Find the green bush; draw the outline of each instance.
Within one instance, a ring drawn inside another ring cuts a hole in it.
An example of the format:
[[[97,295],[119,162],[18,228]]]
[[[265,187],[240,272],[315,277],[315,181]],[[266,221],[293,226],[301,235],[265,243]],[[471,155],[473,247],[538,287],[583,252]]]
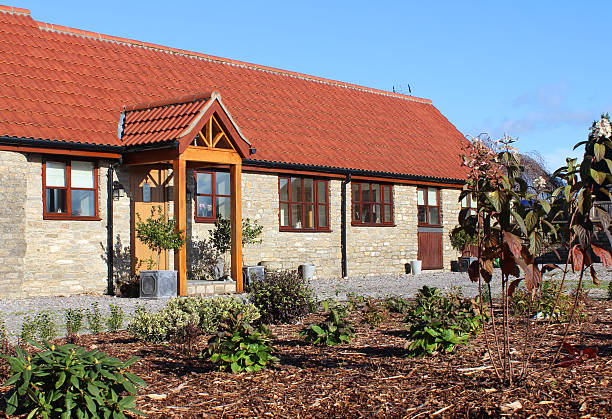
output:
[[[408,325],[408,333],[409,341],[406,346],[410,356],[423,356],[438,352],[453,352],[458,345],[465,344],[471,335],[477,334],[482,328],[485,317],[481,314],[476,301],[463,298],[457,293],[446,296],[441,295],[439,289],[425,286],[417,294],[415,301],[407,311],[405,321]]]
[[[77,308],[75,309],[71,308],[64,311],[64,315],[66,323],[66,336],[70,339],[72,339],[82,331],[83,327],[83,322],[84,314],[83,309]]]
[[[262,324],[256,329],[249,322],[245,320],[242,313],[231,314],[224,322],[220,323],[218,332],[209,339],[207,351],[202,353],[203,357],[218,365],[219,370],[224,371],[229,369],[234,373],[245,371],[249,372],[258,371],[280,360],[272,355],[271,337],[266,327]]]
[[[137,387],[144,387],[145,383],[141,378],[124,370],[135,362],[136,357],[122,363],[119,359],[109,357],[96,350],[88,351],[84,348],[69,344],[56,347],[45,341],[42,346],[30,340],[31,345],[38,347],[41,351],[30,354],[18,347],[16,357],[5,356],[11,368],[11,376],[3,386],[12,386],[5,396],[7,415],[28,414],[28,418],[33,417],[53,418],[57,417],[100,418],[126,418],[124,412],[128,411],[140,414],[134,407],[134,396],[137,392]]]
[[[368,298],[365,302],[362,313],[362,318],[361,322],[369,325],[375,327],[380,325],[384,321],[387,314],[382,306],[376,301],[372,299]]]
[[[176,231],[176,221],[172,218],[168,218],[161,206],[151,207],[151,214],[144,222],[137,213],[136,229],[136,233],[139,240],[157,254],[157,266],[159,270],[161,253],[165,250],[178,250],[185,244],[184,231]]]
[[[478,242],[478,236],[475,234],[471,235],[466,232],[461,226],[456,226],[449,234],[450,242],[452,247],[456,250],[460,252],[464,250],[467,246],[472,245],[476,245]]]
[[[612,300],[612,280],[610,281],[609,281],[607,290],[608,294],[608,299],[611,300]]]
[[[94,334],[99,334],[102,330],[102,324],[103,320],[102,315],[100,311],[98,302],[93,302],[91,308],[87,311],[86,315],[90,332]]]
[[[9,341],[9,336],[6,328],[6,324],[4,318],[0,312],[0,354],[8,354],[12,347]]]
[[[54,321],[53,314],[49,311],[45,310],[37,314],[34,319],[34,322],[36,326],[36,335],[40,341],[49,340],[56,336],[57,332],[57,326]]]
[[[37,325],[35,321],[30,316],[26,314],[24,315],[19,338],[20,338],[20,343],[21,345],[25,344],[28,340],[32,340],[35,339],[37,329]]]
[[[573,297],[565,292],[565,287],[561,288],[561,282],[552,280],[546,280],[542,282],[539,293],[535,295],[530,304],[530,293],[524,288],[517,289],[512,295],[510,299],[510,307],[514,315],[523,315],[527,314],[537,316],[538,318],[549,319],[559,322],[563,322],[567,321],[571,312],[573,304]],[[582,310],[582,300],[579,298],[575,313],[579,315]]]
[[[390,312],[395,313],[406,314],[410,308],[411,304],[408,299],[397,296],[389,296],[385,298],[384,305]]]
[[[314,305],[313,292],[304,279],[295,271],[273,271],[266,272],[263,280],[253,281],[249,287],[249,299],[259,310],[263,322],[269,324],[289,323],[306,314],[312,312]]]
[[[118,332],[121,328],[123,324],[124,316],[123,311],[121,307],[111,303],[110,306],[110,317],[106,320],[107,328],[109,332]]]
[[[343,343],[349,343],[354,335],[353,325],[347,319],[347,307],[333,300],[328,301],[323,301],[324,314],[326,315],[324,321],[318,324],[312,324],[305,328],[300,333],[300,338],[314,345],[327,345],[331,346]]]
[[[211,334],[216,332],[220,323],[226,319],[233,313],[242,313],[245,321],[252,322],[259,319],[259,312],[255,306],[238,298],[217,297],[206,299],[194,297],[171,299],[165,307],[158,313],[147,312],[144,306],[138,307],[133,318],[126,329],[137,339],[153,343],[161,343],[171,339],[179,333],[179,329],[183,328],[189,324],[197,325],[202,332]]]

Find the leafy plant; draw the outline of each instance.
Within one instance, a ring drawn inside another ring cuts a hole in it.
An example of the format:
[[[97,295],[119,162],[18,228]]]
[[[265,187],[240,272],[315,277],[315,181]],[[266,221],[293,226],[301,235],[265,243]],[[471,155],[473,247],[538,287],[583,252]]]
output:
[[[166,219],[166,216],[160,205],[151,209],[151,215],[143,222],[137,213],[138,219],[136,223],[136,233],[139,240],[157,254],[157,266],[159,270],[161,253],[165,250],[178,250],[185,244],[184,231],[177,231],[176,226],[176,221],[173,219]]]
[[[348,292],[350,293],[347,293],[347,299],[346,303],[347,309],[350,312],[363,309],[366,303],[366,297],[362,296],[363,295],[358,295],[352,292]]]
[[[230,250],[231,246],[231,224],[230,220],[218,218],[215,223],[213,230],[209,231],[210,241],[220,254],[224,254]],[[242,220],[242,245],[261,243],[261,239],[258,239],[263,230],[263,226],[259,225],[256,220],[252,221],[248,218]]]
[[[84,314],[83,309],[79,308],[69,308],[64,311],[64,315],[66,324],[66,336],[71,340],[81,332],[83,328],[83,322]]]
[[[365,302],[365,306],[363,307],[362,318],[361,322],[369,325],[375,327],[379,325],[385,320],[386,314],[383,306],[374,300],[369,297]]]
[[[55,346],[44,341],[42,345],[30,340],[30,344],[41,350],[31,354],[18,347],[16,357],[5,356],[11,368],[11,376],[3,386],[12,386],[5,396],[7,415],[26,413],[28,417],[97,418],[126,418],[125,411],[142,414],[134,408],[135,395],[138,387],[145,387],[143,379],[125,370],[138,359],[132,358],[125,362],[107,356],[103,353],[96,350],[88,351],[84,348],[70,344]]]
[[[124,316],[123,311],[121,307],[111,303],[109,309],[110,307],[110,315],[106,321],[107,328],[109,332],[116,332],[120,330],[123,324]]]
[[[149,313],[144,306],[138,306],[132,319],[127,328],[128,332],[137,339],[153,343],[160,343],[170,340],[179,333],[180,329],[191,323],[198,326],[202,332],[211,334],[216,332],[220,323],[224,321],[233,313],[242,313],[244,320],[249,322],[253,322],[260,318],[259,312],[255,306],[238,298],[217,297],[204,299],[199,297],[190,297],[186,298],[172,298],[163,309],[156,313]]]
[[[89,310],[88,309],[86,315],[89,329],[93,334],[99,334],[102,330],[102,315],[100,311],[98,302],[94,302]]]
[[[266,272],[263,280],[253,281],[249,287],[249,300],[259,309],[263,323],[287,323],[292,322],[299,317],[312,311],[314,304],[313,292],[305,280],[296,271],[273,271]]]
[[[530,316],[535,316],[536,319],[550,319],[559,322],[564,322],[568,320],[572,308],[573,298],[565,292],[565,288],[559,281],[547,280],[542,282],[541,290],[533,297],[526,289],[519,289],[512,294],[510,302],[512,311],[515,315],[526,314]],[[579,298],[576,310],[578,314],[582,308],[582,303]]]
[[[612,280],[610,281],[609,281],[607,289],[608,297],[609,300],[612,300]]]
[[[9,338],[6,326],[6,323],[1,313],[0,314],[0,354],[8,354],[12,347],[9,341]]]
[[[457,293],[452,293],[445,296],[440,294],[439,288],[424,286],[418,292],[413,305],[407,311],[405,321],[408,325],[409,329],[408,333],[409,341],[406,346],[411,356],[423,356],[438,352],[453,352],[458,345],[465,344],[471,335],[478,333],[481,329],[485,318],[481,314],[476,301],[466,299]]]
[[[462,252],[467,246],[472,245],[476,245],[478,242],[478,236],[474,233],[470,234],[463,229],[459,226],[458,226],[449,233],[451,245],[456,251]]]
[[[354,335],[354,330],[352,325],[347,319],[347,307],[333,300],[322,301],[325,317],[324,321],[318,324],[312,324],[302,330],[298,336],[308,342],[315,345],[327,345],[331,346],[343,343],[349,343]]]
[[[395,313],[405,314],[410,308],[411,304],[409,300],[405,298],[397,296],[387,296],[384,301],[384,305],[390,312]]]
[[[188,323],[175,328],[172,333],[172,338],[177,344],[181,345],[184,349],[189,355],[193,354],[194,348],[197,341],[198,337],[202,335],[202,330],[199,325],[194,322],[190,321]]]
[[[207,351],[202,355],[217,365],[220,371],[230,370],[234,373],[245,371],[249,372],[258,371],[280,360],[272,355],[271,337],[266,327],[262,324],[256,329],[247,321],[243,317],[242,312],[235,315],[231,313],[224,323],[220,323],[218,332],[209,339]]]
[[[217,264],[220,254],[210,241],[206,240],[194,240],[193,237],[190,244],[191,256],[191,263],[187,275],[189,280],[214,280],[223,272],[218,273],[216,272]]]
[[[36,326],[36,333],[39,340],[49,340],[54,337],[57,333],[57,326],[54,321],[53,314],[49,311],[45,310],[37,314],[34,319],[34,322]]]
[[[20,345],[24,345],[27,341],[32,340],[36,337],[37,325],[35,321],[30,316],[26,314],[23,318],[20,335]]]

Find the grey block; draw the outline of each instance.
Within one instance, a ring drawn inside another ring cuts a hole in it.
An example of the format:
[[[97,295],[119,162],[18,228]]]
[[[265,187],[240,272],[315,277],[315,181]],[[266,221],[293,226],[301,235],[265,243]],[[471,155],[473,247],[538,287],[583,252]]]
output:
[[[152,299],[177,297],[177,272],[169,270],[156,270],[154,271],[140,271],[140,298],[150,298]]]

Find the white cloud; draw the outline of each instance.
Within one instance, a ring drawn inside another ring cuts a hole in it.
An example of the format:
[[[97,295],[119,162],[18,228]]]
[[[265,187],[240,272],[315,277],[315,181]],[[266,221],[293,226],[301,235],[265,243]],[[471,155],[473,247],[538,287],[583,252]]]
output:
[[[551,172],[562,166],[566,165],[566,157],[581,159],[584,151],[585,150],[581,147],[575,150],[571,148],[558,148],[552,151],[542,154],[543,158],[544,158],[547,169]]]

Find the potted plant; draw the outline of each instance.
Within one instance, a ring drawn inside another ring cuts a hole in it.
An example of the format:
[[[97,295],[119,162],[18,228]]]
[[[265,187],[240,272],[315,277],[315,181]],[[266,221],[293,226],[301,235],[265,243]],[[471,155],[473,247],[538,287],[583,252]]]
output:
[[[218,218],[215,224],[215,228],[209,232],[210,236],[210,240],[215,248],[222,256],[218,261],[219,270],[223,273],[223,277],[227,276],[225,266],[227,265],[226,260],[227,254],[231,247],[231,225],[230,220],[222,219]],[[252,221],[248,218],[242,220],[242,245],[261,243],[261,239],[259,239],[263,229],[263,226],[259,225],[255,220]]]
[[[449,233],[449,235],[452,247],[461,254],[458,261],[451,262],[451,270],[462,272],[467,271],[471,262],[476,259],[472,255],[470,248],[478,243],[478,238],[476,234],[470,235],[463,229],[458,226]]]
[[[136,223],[136,232],[139,240],[157,254],[157,270],[152,270],[154,262],[151,257],[147,262],[149,270],[140,270],[140,276],[141,284],[140,288],[141,292],[141,296],[168,297],[176,296],[177,292],[177,271],[173,270],[159,270],[161,254],[164,251],[180,249],[185,244],[184,231],[176,231],[176,223],[174,219],[167,219],[161,207],[158,206],[151,209],[151,214],[144,222],[137,214],[138,220]],[[146,285],[143,281],[146,276]]]

